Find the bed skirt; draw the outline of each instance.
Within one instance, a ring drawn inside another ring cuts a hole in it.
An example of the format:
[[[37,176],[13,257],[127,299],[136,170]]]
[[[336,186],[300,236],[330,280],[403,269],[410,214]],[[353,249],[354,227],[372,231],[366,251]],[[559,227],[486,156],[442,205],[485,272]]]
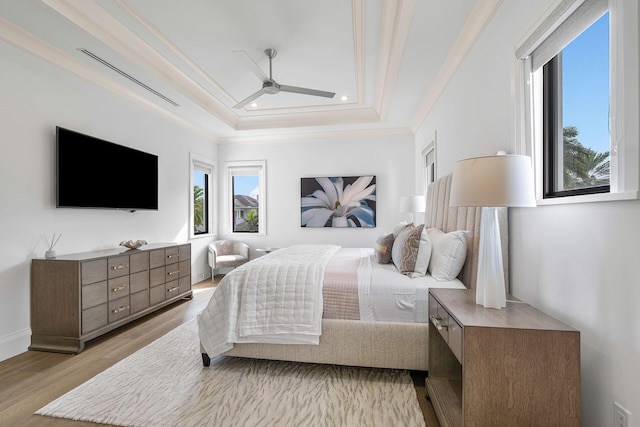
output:
[[[249,343],[235,344],[234,348],[222,354],[229,356],[314,363],[428,371],[428,323],[367,322],[350,320],[323,319],[320,345],[253,344]]]

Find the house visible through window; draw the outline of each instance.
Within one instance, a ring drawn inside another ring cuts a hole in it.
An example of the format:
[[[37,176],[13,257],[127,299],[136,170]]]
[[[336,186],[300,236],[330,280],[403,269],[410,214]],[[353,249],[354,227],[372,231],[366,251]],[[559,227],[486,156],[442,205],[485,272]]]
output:
[[[259,177],[256,175],[234,175],[232,183],[233,189],[233,232],[245,232],[254,233],[259,231],[259,212],[260,208],[259,203],[260,199],[259,188]]]
[[[543,66],[543,126],[544,198],[610,192],[610,145],[609,122],[610,107],[609,44],[609,13],[606,13]]]
[[[227,173],[227,183],[228,195],[226,207],[228,214],[229,230],[233,233],[249,233],[266,234],[266,162],[262,161],[238,161],[226,163]]]

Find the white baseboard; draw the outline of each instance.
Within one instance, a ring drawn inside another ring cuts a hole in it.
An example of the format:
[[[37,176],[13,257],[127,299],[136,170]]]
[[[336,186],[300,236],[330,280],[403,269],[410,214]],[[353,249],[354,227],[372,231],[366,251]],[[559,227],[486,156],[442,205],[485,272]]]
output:
[[[31,330],[28,328],[0,337],[0,362],[27,351],[30,344]]]

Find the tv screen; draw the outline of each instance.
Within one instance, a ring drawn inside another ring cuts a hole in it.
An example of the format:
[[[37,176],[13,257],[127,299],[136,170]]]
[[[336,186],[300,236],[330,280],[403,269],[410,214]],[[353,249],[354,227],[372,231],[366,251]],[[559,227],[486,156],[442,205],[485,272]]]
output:
[[[158,210],[158,157],[154,155],[59,127],[56,127],[57,170],[56,201],[58,208],[101,208],[131,210]]]

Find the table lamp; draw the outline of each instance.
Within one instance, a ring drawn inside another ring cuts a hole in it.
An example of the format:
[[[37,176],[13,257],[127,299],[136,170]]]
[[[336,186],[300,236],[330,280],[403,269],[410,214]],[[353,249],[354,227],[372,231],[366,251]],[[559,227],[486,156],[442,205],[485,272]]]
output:
[[[476,304],[499,309],[506,306],[506,297],[501,240],[496,207],[536,207],[533,184],[533,175],[530,157],[519,155],[497,155],[491,156],[471,158],[459,161],[454,166],[450,196],[450,206],[471,207],[482,207],[476,292]]]
[[[416,217],[415,213],[421,213],[425,212],[426,206],[426,200],[425,196],[421,195],[410,195],[408,196],[401,196],[400,203],[400,212],[403,213],[408,212],[413,214],[413,222],[415,225]]]

